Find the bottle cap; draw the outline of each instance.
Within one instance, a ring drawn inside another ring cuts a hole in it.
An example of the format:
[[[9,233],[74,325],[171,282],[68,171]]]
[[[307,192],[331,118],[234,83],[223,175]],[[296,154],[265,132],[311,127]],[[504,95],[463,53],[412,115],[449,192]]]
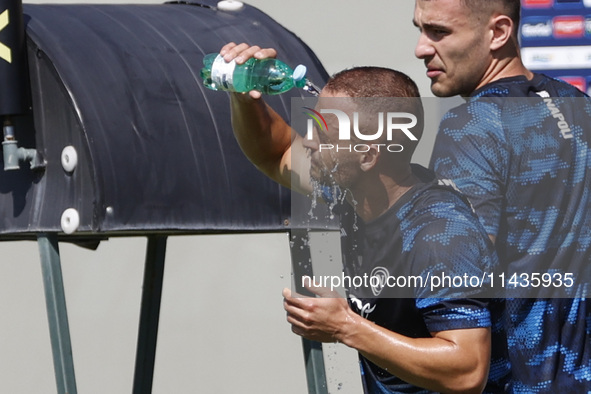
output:
[[[292,77],[295,82],[299,81],[305,78],[305,77],[307,70],[306,66],[300,64],[294,69]]]

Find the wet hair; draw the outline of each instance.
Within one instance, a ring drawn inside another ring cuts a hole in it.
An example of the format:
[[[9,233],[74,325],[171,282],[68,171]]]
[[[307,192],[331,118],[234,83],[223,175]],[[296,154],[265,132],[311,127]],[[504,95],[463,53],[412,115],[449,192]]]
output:
[[[369,66],[363,66],[344,70],[337,73],[330,78],[324,88],[335,93],[341,93],[353,99],[360,111],[375,114],[379,112],[406,112],[415,115],[417,119],[417,125],[410,129],[419,140],[422,134],[424,122],[424,112],[419,90],[415,82],[407,75],[399,71],[383,67]],[[413,141],[409,141],[405,136],[405,150],[412,154],[417,144]]]
[[[475,15],[479,15],[486,13],[489,15],[496,12],[500,12],[501,14],[509,16],[513,22],[514,27],[513,30],[514,34],[517,34],[518,27],[520,23],[520,18],[521,4],[520,0],[459,0],[462,5],[467,7]]]

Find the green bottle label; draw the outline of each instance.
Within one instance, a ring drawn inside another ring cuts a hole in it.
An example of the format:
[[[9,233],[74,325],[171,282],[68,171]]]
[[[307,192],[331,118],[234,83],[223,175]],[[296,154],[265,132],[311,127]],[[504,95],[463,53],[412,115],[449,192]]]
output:
[[[218,55],[215,59],[212,65],[211,70],[211,78],[214,85],[215,86],[224,90],[233,90],[233,75],[236,64],[234,60],[229,63],[225,61],[221,55]]]

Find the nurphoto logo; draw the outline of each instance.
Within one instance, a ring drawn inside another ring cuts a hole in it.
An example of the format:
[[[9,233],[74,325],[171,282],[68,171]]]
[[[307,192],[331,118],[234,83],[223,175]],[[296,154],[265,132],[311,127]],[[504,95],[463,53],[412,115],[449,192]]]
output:
[[[319,132],[328,132],[328,125],[325,118],[322,114],[330,114],[335,115],[338,121],[338,137],[339,141],[351,141],[352,137],[352,133],[357,140],[369,142],[365,143],[344,145],[326,144],[319,144],[319,151],[325,150],[365,152],[369,151],[371,145],[375,146],[378,150],[385,149],[390,152],[401,152],[404,147],[400,144],[392,143],[394,132],[401,131],[406,137],[412,141],[418,141],[418,139],[409,129],[413,128],[417,123],[417,119],[415,115],[405,112],[380,112],[375,115],[377,118],[377,130],[369,134],[360,132],[359,121],[359,112],[353,112],[353,119],[351,120],[348,114],[343,111],[335,109],[321,109],[317,111],[309,107],[303,107],[308,111],[303,113],[311,117],[307,121],[307,128],[306,137],[309,141],[313,139],[314,124],[317,124]],[[383,141],[383,136],[385,134],[387,143],[376,143],[379,140]]]

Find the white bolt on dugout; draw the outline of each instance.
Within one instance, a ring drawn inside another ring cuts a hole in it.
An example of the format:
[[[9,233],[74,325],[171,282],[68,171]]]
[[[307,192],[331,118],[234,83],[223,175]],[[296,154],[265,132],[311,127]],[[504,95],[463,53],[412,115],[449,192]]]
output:
[[[78,229],[80,222],[80,218],[79,214],[77,210],[73,208],[67,208],[63,213],[61,217],[61,227],[64,233],[68,234],[72,234]]]
[[[69,173],[73,172],[76,167],[78,163],[78,158],[76,149],[72,146],[67,146],[62,150],[61,157],[61,163],[64,170]]]
[[[240,1],[228,0],[218,1],[217,7],[219,10],[226,11],[237,11],[243,8],[244,4]]]

